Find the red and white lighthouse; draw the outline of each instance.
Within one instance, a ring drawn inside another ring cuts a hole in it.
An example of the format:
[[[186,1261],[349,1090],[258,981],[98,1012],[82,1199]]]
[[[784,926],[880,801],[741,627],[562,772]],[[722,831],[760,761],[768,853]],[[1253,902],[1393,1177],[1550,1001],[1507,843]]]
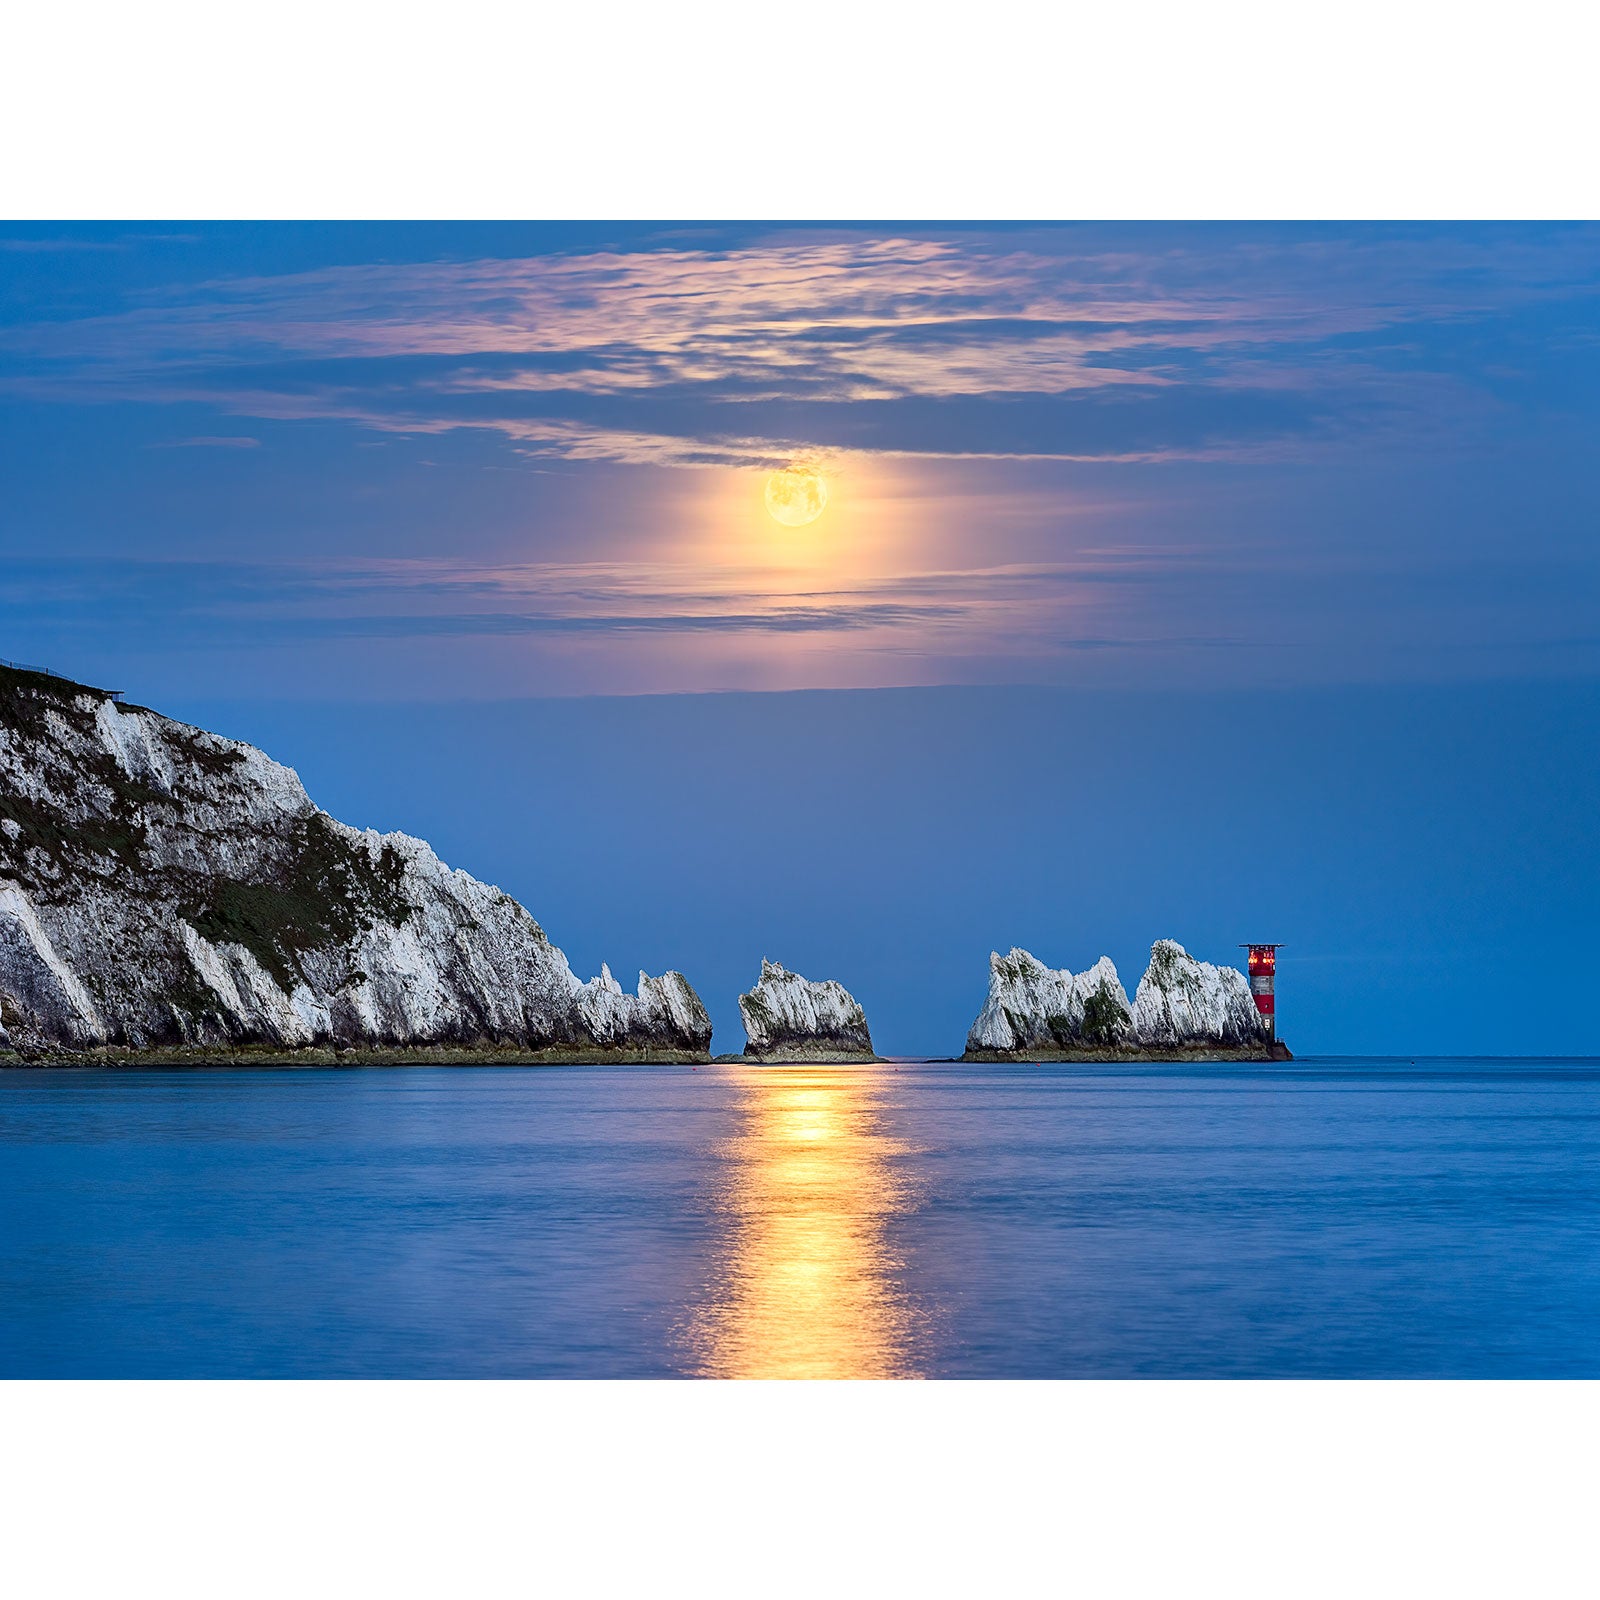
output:
[[[1248,980],[1257,1010],[1266,1020],[1269,1036],[1275,1039],[1275,971],[1276,951],[1281,945],[1273,943],[1258,943],[1241,946],[1248,949]]]

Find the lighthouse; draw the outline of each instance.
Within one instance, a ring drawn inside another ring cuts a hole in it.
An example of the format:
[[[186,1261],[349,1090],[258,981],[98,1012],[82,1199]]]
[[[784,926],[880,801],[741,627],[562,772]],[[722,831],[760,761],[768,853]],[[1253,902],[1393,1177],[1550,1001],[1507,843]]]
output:
[[[1257,1010],[1266,1021],[1269,1036],[1275,1040],[1275,996],[1274,989],[1276,950],[1282,946],[1275,943],[1255,943],[1240,947],[1248,949],[1248,980]]]

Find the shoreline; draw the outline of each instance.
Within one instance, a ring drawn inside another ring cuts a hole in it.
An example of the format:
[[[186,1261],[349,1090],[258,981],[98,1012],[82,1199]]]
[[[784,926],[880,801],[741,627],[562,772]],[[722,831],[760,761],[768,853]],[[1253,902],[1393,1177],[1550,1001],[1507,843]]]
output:
[[[445,1045],[282,1048],[262,1045],[225,1049],[214,1046],[140,1050],[129,1047],[96,1047],[79,1051],[0,1052],[0,1070],[47,1068],[181,1067],[185,1068],[475,1066],[604,1065],[709,1065],[710,1052],[552,1047],[533,1049],[514,1047]]]
[[[1167,1051],[1049,1050],[1021,1052],[970,1051],[951,1057],[888,1057],[857,1052],[795,1049],[766,1053],[711,1054],[691,1051],[549,1047],[541,1049],[489,1046],[302,1047],[244,1046],[225,1050],[214,1046],[149,1049],[104,1046],[74,1051],[0,1052],[0,1073],[10,1070],[93,1068],[188,1068],[192,1069],[453,1066],[698,1065],[898,1065],[912,1060],[923,1064],[1144,1063],[1293,1061],[1289,1048],[1280,1042],[1266,1050],[1175,1048]]]
[[[741,1053],[715,1057],[718,1064],[796,1065],[824,1064],[859,1065],[887,1064],[886,1059],[873,1053],[822,1048],[808,1049],[801,1045],[768,1052],[754,1052],[747,1049]]]
[[[957,1060],[973,1063],[1079,1062],[1126,1063],[1178,1063],[1188,1061],[1244,1062],[1255,1061],[1291,1061],[1295,1058],[1286,1043],[1275,1041],[1270,1045],[1254,1047],[1173,1047],[1169,1049],[1140,1049],[1062,1048],[1010,1051],[967,1050]]]

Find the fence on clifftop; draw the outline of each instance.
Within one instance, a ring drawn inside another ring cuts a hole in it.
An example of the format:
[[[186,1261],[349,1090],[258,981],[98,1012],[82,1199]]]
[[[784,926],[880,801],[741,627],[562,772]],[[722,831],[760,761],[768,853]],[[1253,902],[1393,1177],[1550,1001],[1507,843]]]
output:
[[[0,657],[0,666],[51,677],[65,683],[70,683],[81,686],[78,681],[44,667]],[[119,703],[123,698],[123,691],[108,691],[102,691],[112,700]]]

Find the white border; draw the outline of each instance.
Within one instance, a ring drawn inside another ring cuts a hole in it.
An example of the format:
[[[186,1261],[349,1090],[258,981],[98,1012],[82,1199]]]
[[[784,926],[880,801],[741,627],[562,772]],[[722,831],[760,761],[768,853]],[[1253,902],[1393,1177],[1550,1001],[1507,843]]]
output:
[[[862,5],[561,8],[294,3],[267,9],[194,4],[33,6],[8,19],[0,110],[0,212],[13,217],[658,217],[671,218],[1592,217],[1600,213],[1600,165],[1592,160],[1593,7],[1402,4],[911,8]],[[1552,1595],[1589,1581],[1587,1460],[1600,1409],[1594,1385],[7,1385],[0,1480],[8,1587],[20,1594],[896,1594]]]
[[[10,1384],[1,1391],[8,1424],[0,1474],[9,1592],[30,1595],[472,1595],[1175,1595],[1283,1596],[1562,1595],[1592,1581],[1590,1445],[1600,1413],[1594,1384],[1261,1383],[635,1384],[324,1384]]]
[[[92,4],[16,7],[7,24],[0,101],[0,212],[14,218],[469,217],[816,219],[1590,217],[1600,214],[1600,164],[1593,162],[1592,78],[1600,11],[1546,0],[1508,6],[1390,0],[1307,3],[989,4],[914,8],[855,0],[770,9],[739,2],[578,7],[289,0],[269,8],[164,0],[140,6]]]

